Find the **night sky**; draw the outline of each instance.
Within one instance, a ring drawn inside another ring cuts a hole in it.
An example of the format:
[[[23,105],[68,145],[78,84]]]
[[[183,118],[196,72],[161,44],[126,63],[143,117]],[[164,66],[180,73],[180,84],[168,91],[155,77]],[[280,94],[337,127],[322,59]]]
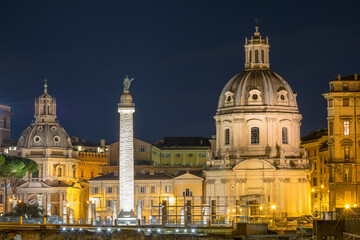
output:
[[[20,134],[34,119],[34,99],[43,93],[43,79],[48,78],[48,92],[57,99],[57,113],[59,122],[71,136],[77,136],[99,142],[102,137],[109,143],[118,140],[119,118],[117,106],[123,87],[122,83],[125,75],[135,78],[130,89],[136,106],[134,131],[135,137],[149,142],[153,142],[166,136],[200,136],[209,137],[216,132],[214,118],[219,94],[229,79],[244,68],[244,38],[254,35],[254,19],[258,18],[262,37],[269,36],[270,48],[270,66],[273,71],[281,75],[298,95],[297,99],[300,111],[303,116],[301,134],[305,135],[310,131],[326,127],[326,103],[321,94],[328,91],[328,82],[340,75],[345,76],[359,72],[360,56],[360,22],[359,13],[360,1],[199,1],[50,1],[39,1],[0,1],[0,77],[1,85],[0,104],[11,105],[13,114],[11,119],[12,139],[17,140]]]

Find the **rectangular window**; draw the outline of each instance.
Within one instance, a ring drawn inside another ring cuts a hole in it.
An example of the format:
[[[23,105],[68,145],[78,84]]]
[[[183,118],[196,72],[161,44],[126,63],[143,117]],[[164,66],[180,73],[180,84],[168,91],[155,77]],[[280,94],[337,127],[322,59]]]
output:
[[[314,151],[314,156],[316,156],[316,148]]]
[[[169,154],[163,154],[161,155],[165,158],[169,158]]]
[[[98,192],[98,187],[94,187],[94,193],[97,194]]]
[[[165,186],[165,193],[170,193],[171,189],[171,186]]]
[[[112,208],[112,200],[106,200],[106,207],[110,208],[111,206]]]
[[[176,158],[180,158],[180,154],[176,154]]]
[[[343,106],[349,106],[349,98],[343,98]]]
[[[140,193],[145,193],[145,186],[141,186],[140,189]]]
[[[140,146],[139,151],[140,152],[146,152],[146,150],[145,146]]]
[[[329,99],[328,102],[328,107],[333,107],[333,99]]]
[[[112,187],[107,187],[107,193],[112,193]]]
[[[194,154],[190,153],[187,155],[191,158],[194,156],[192,155]]]
[[[349,170],[350,169],[345,169],[344,174],[344,181],[346,182],[350,181]]]
[[[199,156],[202,157],[206,157],[206,153],[200,153]]]
[[[94,173],[95,172],[91,171],[91,178],[94,178]]]
[[[0,204],[3,204],[3,195],[1,193],[0,198]]]
[[[334,125],[333,121],[330,121],[329,124],[329,133],[330,135],[334,135],[333,131],[334,127]]]
[[[317,178],[314,177],[313,180],[313,186],[317,186]]]
[[[81,171],[81,178],[85,177],[84,176],[84,171]]]
[[[345,121],[343,122],[344,130],[344,135],[349,135],[350,129],[349,130],[350,126],[350,122],[349,121]]]
[[[342,87],[343,85],[343,91],[348,91],[349,89],[349,84],[347,83],[343,83]]]
[[[154,194],[155,192],[155,186],[151,186],[151,193]]]

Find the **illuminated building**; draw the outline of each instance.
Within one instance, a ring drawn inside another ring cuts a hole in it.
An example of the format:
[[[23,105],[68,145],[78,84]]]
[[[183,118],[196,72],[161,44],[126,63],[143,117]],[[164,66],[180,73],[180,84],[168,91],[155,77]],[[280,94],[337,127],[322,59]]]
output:
[[[141,163],[151,165],[151,144],[146,142],[139,139],[133,138],[134,150],[134,162],[135,166],[138,162]],[[109,146],[109,154],[110,154],[109,158],[109,162],[111,166],[118,166],[119,164],[119,143],[118,141],[113,143]],[[111,172],[116,171],[115,167]]]
[[[88,184],[84,182],[80,182],[78,178],[78,168],[79,160],[74,158],[72,146],[70,138],[65,130],[56,120],[56,99],[47,93],[47,85],[45,81],[44,92],[39,98],[35,100],[35,122],[25,129],[20,136],[17,145],[17,151],[11,152],[16,155],[34,160],[38,163],[39,169],[36,173],[28,174],[22,179],[24,180],[18,187],[18,193],[19,199],[26,203],[33,204],[38,204],[43,207],[48,215],[55,215],[62,216],[64,207],[67,206],[73,210],[75,218],[86,217],[86,202],[88,199]],[[14,202],[18,200],[14,195]]]
[[[79,160],[78,169],[78,176],[79,178],[89,180],[87,179],[93,178],[97,176],[101,173],[101,167],[103,166],[107,166],[108,164],[108,153],[80,152],[75,152],[74,157],[78,159]]]
[[[253,37],[245,42],[245,69],[228,81],[220,94],[216,116],[216,145],[213,151],[209,152],[204,172],[205,178],[205,196],[208,201],[214,201],[218,204],[229,207],[220,207],[218,211],[225,216],[230,206],[245,206],[249,217],[279,217],[283,218],[302,215],[310,213],[310,184],[307,178],[309,163],[300,148],[300,128],[302,116],[299,112],[296,100],[296,95],[286,81],[280,76],[270,70],[269,55],[269,45],[268,38],[262,39],[257,26]]]
[[[339,74],[337,79],[330,81],[330,91],[322,95],[327,99],[328,125],[328,137],[329,159],[328,165],[329,169],[329,187],[330,193],[329,206],[331,212],[338,208],[342,208],[348,203],[351,207],[355,204],[359,205],[360,191],[360,169],[359,162],[360,164],[359,150],[360,128],[358,124],[359,120],[360,106],[360,81],[357,74],[351,75],[343,78]]]
[[[10,108],[11,110],[10,106],[0,105],[0,146],[2,146],[4,142],[10,141],[10,114],[11,116]]]
[[[153,144],[152,149],[152,160],[154,164],[159,165],[203,165],[206,160],[206,152],[211,146],[208,138],[200,137],[166,137],[162,140],[160,140]]]
[[[135,207],[139,202],[142,206],[141,213],[141,219],[148,223],[150,221],[159,223],[159,204],[163,203],[164,200],[168,202],[169,206],[174,207],[178,206],[177,210],[177,214],[180,216],[183,208],[180,207],[180,202],[184,203],[184,200],[191,200],[195,197],[201,198],[203,194],[203,180],[201,171],[189,172],[179,172],[177,176],[161,172],[156,172],[152,171],[146,172],[135,173],[135,184],[134,191]],[[118,201],[119,197],[119,190],[118,172],[114,172],[106,175],[97,177],[89,180],[90,188],[90,199],[96,206],[96,213],[97,217],[103,220],[110,220],[112,217],[113,205],[113,201]],[[172,212],[173,216],[176,213]]]
[[[306,153],[311,165],[311,169],[309,173],[309,177],[311,186],[311,194],[312,212],[323,213],[329,211],[329,172],[327,164],[328,164],[328,154],[329,154],[327,142],[328,142],[328,133],[327,129],[320,130],[311,132],[306,136],[302,138],[301,146],[305,149]]]

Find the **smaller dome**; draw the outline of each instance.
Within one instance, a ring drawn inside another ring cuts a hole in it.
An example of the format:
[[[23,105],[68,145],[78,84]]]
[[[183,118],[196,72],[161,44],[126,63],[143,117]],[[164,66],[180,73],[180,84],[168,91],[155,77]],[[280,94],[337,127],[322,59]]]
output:
[[[32,123],[28,128],[24,130],[19,139],[16,146],[20,149],[23,148],[55,148],[68,149],[72,149],[72,145],[71,140],[69,136],[63,127],[58,123]]]

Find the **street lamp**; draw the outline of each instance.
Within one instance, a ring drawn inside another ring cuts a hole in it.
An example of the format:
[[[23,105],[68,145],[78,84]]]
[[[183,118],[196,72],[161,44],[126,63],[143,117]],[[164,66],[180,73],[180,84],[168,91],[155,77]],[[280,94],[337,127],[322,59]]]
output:
[[[349,209],[350,207],[349,203],[348,205],[347,203],[345,206],[346,209]]]
[[[275,212],[276,206],[274,204],[271,206],[273,213],[273,220],[275,226]]]

